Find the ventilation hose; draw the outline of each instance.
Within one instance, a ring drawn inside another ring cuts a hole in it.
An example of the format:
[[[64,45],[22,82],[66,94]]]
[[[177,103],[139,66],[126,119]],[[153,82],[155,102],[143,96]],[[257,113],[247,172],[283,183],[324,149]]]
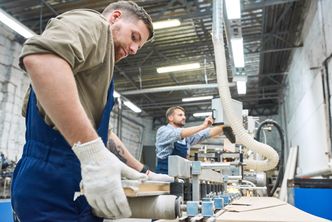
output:
[[[258,142],[251,137],[244,128],[241,121],[236,116],[233,110],[231,96],[228,82],[227,69],[224,45],[223,32],[223,9],[222,0],[213,0],[213,31],[212,36],[214,47],[216,68],[218,87],[223,109],[237,138],[237,143],[241,144],[265,157],[265,160],[258,160],[248,159],[244,161],[245,165],[245,169],[252,169],[258,171],[267,171],[275,168],[278,163],[279,159],[278,153],[274,149],[268,145]]]

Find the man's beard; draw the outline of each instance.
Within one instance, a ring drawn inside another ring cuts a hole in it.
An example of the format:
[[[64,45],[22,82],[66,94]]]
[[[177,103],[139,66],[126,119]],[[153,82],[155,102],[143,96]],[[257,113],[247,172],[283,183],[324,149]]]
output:
[[[123,59],[123,57],[119,57],[119,53],[120,55],[119,51],[122,49],[120,47],[116,47],[114,51],[115,53],[114,57],[115,61],[116,62],[117,62]]]
[[[185,125],[183,123],[179,122],[173,124],[177,125],[176,126],[181,128]]]

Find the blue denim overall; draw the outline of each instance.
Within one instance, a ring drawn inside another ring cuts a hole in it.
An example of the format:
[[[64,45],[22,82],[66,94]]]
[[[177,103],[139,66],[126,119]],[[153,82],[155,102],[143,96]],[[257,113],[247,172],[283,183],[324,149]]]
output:
[[[37,106],[36,94],[31,90],[27,111],[26,122],[26,143],[24,146],[23,154],[14,171],[12,187],[12,207],[18,218],[22,222],[39,222],[43,221],[52,222],[101,222],[104,220],[93,215],[91,209],[85,197],[81,196],[74,201],[74,193],[80,190],[79,185],[81,178],[81,172],[80,163],[70,146],[61,134],[47,125],[43,120],[39,113]],[[105,145],[107,141],[108,129],[110,115],[114,102],[113,96],[114,84],[112,79],[108,92],[108,99],[97,131]]]
[[[170,154],[173,155],[177,155],[183,158],[187,158],[187,153],[188,149],[187,144],[183,144],[176,142],[174,144],[174,148],[172,153]],[[156,173],[168,174],[168,157],[164,158],[166,159],[162,159],[158,158],[157,160]]]

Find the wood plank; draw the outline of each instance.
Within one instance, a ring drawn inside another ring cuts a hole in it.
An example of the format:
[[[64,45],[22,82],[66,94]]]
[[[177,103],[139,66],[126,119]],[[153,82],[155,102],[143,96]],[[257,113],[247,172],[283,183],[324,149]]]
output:
[[[273,206],[274,204],[285,203],[275,198],[269,197],[263,198],[251,197],[252,199],[249,198],[241,200],[240,198],[240,202],[244,203],[251,204],[252,210],[242,211],[244,206],[240,206],[237,211],[226,211],[215,220],[218,222],[279,222],[329,222],[328,220],[315,216],[298,209],[293,206],[286,203],[278,206]],[[262,208],[262,203],[267,204],[265,208]]]
[[[294,146],[296,147],[291,147],[286,165],[286,169],[284,175],[280,191],[279,198],[281,200],[286,202],[288,201],[287,190],[287,181],[292,179],[294,178],[297,162],[298,150],[298,146]]]
[[[239,199],[234,201],[229,205],[224,208],[228,211],[239,212],[255,210],[279,206],[288,204],[276,198],[264,197],[258,197],[254,198],[250,197],[243,197]]]
[[[170,192],[170,183],[166,182],[162,182],[148,181],[141,182],[135,181],[137,182],[129,181],[124,181],[126,180],[122,181],[124,191],[127,197],[149,196],[153,196],[165,194],[169,194]]]

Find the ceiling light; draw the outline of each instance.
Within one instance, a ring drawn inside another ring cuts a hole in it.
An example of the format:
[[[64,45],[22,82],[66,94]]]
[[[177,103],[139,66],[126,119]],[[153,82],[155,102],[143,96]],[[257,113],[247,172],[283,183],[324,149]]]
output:
[[[237,86],[237,90],[238,94],[246,94],[246,81],[240,80],[236,82]]]
[[[117,98],[121,96],[118,92],[114,90],[113,95],[114,98]]]
[[[29,38],[37,34],[28,28],[11,16],[1,9],[0,10],[0,21],[16,32],[22,36],[26,38]]]
[[[240,0],[225,0],[226,5],[227,17],[229,20],[234,19],[240,19],[241,17],[241,11],[240,4]]]
[[[235,67],[244,67],[244,60],[243,43],[243,38],[232,38],[231,41],[232,51],[234,63]]]
[[[134,104],[132,102],[128,101],[124,101],[124,105],[125,105],[133,111],[133,112],[138,113],[142,112],[142,110]]]
[[[173,66],[161,67],[157,68],[157,72],[160,73],[164,73],[173,72],[189,70],[199,69],[200,67],[200,63],[191,63],[189,64],[177,65]]]
[[[196,117],[205,117],[213,115],[212,114],[212,112],[202,112],[198,113],[194,113],[193,116]]]
[[[181,25],[181,21],[180,23],[179,19],[172,19],[168,20],[161,21],[155,22],[153,22],[153,27],[156,31],[156,29],[161,29],[173,27],[179,26]]]
[[[183,98],[182,101],[183,102],[199,101],[202,100],[209,100],[213,98],[213,96],[204,96],[200,97],[195,97]]]

